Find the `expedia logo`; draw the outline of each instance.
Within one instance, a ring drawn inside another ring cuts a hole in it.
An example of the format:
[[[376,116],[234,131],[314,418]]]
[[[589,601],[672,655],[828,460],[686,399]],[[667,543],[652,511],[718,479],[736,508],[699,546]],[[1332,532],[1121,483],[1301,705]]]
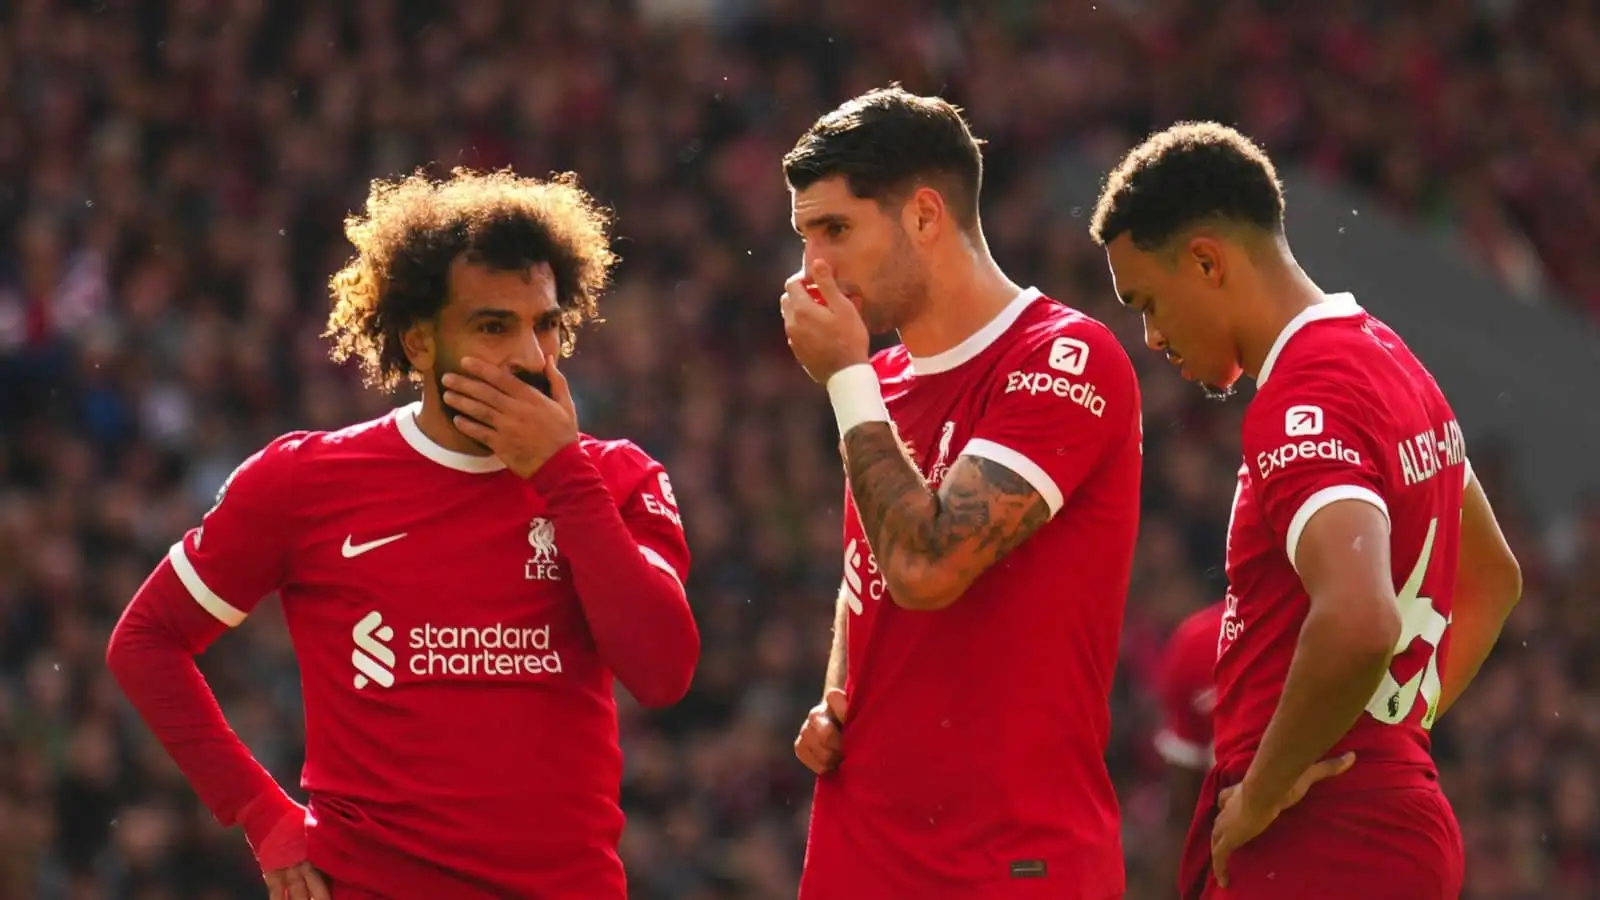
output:
[[[1043,372],[1031,372],[1015,371],[1008,374],[1005,393],[1024,392],[1034,395],[1051,394],[1066,399],[1083,407],[1097,417],[1103,417],[1106,405],[1105,399],[1097,393],[1093,384],[1085,381],[1076,382],[1064,376],[1058,376]]]
[[[1299,460],[1320,460],[1345,463],[1354,466],[1361,466],[1361,457],[1356,450],[1347,446],[1338,437],[1320,441],[1304,441],[1285,444],[1273,450],[1259,453],[1256,459],[1257,469],[1263,479]]]

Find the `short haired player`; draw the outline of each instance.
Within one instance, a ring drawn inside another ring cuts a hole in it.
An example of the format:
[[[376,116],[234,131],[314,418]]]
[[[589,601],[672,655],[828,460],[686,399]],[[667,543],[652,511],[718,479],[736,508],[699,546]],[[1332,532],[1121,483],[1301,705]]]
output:
[[[818,774],[801,898],[956,900],[1038,896],[1108,900],[1124,893],[1118,807],[1103,757],[1109,734],[1108,704],[1138,521],[1141,456],[1139,390],[1127,353],[1102,323],[1010,280],[989,255],[979,222],[980,148],[957,109],[943,100],[889,88],[858,96],[816,121],[784,159],[795,228],[804,240],[804,271],[790,279],[780,302],[791,349],[808,374],[827,387],[838,421],[848,482],[844,514],[844,568],[824,701],[806,718],[795,751]],[[895,332],[902,344],[869,358],[869,334]]]
[[[1236,131],[1213,123],[1184,123],[1156,134],[1128,153],[1108,177],[1093,219],[1092,234],[1105,247],[1119,298],[1144,318],[1147,343],[1213,396],[1227,395],[1242,375],[1254,378],[1257,390],[1243,421],[1243,451],[1227,544],[1228,589],[1216,663],[1215,764],[1202,794],[1183,867],[1183,888],[1189,897],[1425,899],[1457,897],[1463,878],[1461,837],[1430,754],[1429,728],[1458,698],[1486,657],[1520,591],[1520,572],[1467,461],[1463,429],[1432,375],[1395,333],[1346,294],[1326,294],[1297,264],[1285,237],[1282,190],[1273,165],[1258,147]]]

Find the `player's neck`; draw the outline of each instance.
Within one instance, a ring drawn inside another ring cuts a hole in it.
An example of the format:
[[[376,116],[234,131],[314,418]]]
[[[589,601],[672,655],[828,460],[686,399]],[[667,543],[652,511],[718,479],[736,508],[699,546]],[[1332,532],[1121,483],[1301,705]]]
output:
[[[1327,296],[1290,257],[1280,270],[1274,271],[1263,279],[1260,304],[1261,314],[1255,317],[1253,325],[1240,335],[1239,344],[1241,367],[1246,374],[1255,379],[1277,339],[1294,319],[1309,307],[1325,302]]]
[[[416,422],[421,433],[434,443],[447,450],[473,456],[484,456],[491,455],[489,449],[467,437],[454,427],[445,411],[441,402],[430,396],[425,396],[420,410],[416,416]]]
[[[927,306],[915,319],[900,328],[899,336],[908,353],[914,357],[932,357],[954,348],[989,323],[1021,292],[1021,288],[1010,280],[985,253],[953,271],[933,274]]]

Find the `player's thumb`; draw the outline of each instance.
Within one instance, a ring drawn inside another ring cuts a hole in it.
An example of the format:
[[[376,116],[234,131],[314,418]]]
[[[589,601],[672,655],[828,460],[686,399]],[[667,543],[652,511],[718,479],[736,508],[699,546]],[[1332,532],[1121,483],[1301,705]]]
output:
[[[1346,772],[1355,764],[1356,756],[1354,752],[1347,752],[1339,757],[1329,760],[1325,760],[1318,764],[1317,781],[1337,776]]]
[[[827,690],[824,699],[825,704],[829,712],[838,724],[842,726],[847,721],[848,713],[848,699],[844,690],[837,688]]]

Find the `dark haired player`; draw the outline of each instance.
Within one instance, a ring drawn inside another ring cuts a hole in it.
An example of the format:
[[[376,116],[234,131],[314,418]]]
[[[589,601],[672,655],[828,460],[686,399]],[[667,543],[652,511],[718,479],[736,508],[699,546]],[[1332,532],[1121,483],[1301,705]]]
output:
[[[683,590],[689,558],[666,472],[634,444],[581,436],[557,357],[570,348],[576,327],[593,318],[612,263],[606,217],[570,177],[547,181],[459,171],[440,183],[418,176],[374,185],[364,215],[348,219],[345,230],[359,253],[332,281],[334,357],[359,359],[370,383],[389,389],[410,378],[421,385],[423,401],[338,432],[286,434],[240,465],[205,519],[176,545],[136,595],[112,637],[107,661],[129,697],[219,822],[242,824],[275,898],[372,898],[624,898],[627,890],[616,848],[623,822],[613,675],[645,706],[670,705],[686,692],[698,654],[698,634]],[[192,658],[273,591],[279,593],[301,670],[306,715],[305,810],[290,799],[230,730]]]
[[[844,517],[844,570],[824,700],[807,718],[795,745],[798,757],[818,774],[801,890],[805,900],[921,900],[1041,897],[1108,900],[1124,893],[1118,808],[1104,760],[1109,728],[1108,704],[1137,527],[1141,457],[1139,392],[1132,366],[1120,344],[1101,323],[1010,281],[990,257],[979,223],[980,149],[956,107],[892,87],[859,96],[815,122],[784,160],[795,227],[805,241],[804,272],[790,279],[780,304],[793,353],[812,378],[826,386],[837,416],[848,478]],[[903,344],[869,359],[869,334],[896,330]]]
[[[1271,162],[1251,141],[1225,126],[1206,123],[1174,125],[1132,150],[1109,176],[1094,216],[1092,236],[1106,248],[1117,292],[1144,319],[1147,343],[1213,394],[1227,393],[1242,374],[1255,378],[1258,391],[1243,420],[1243,456],[1227,543],[1228,590],[1216,664],[1215,767],[1207,780],[1185,855],[1182,887],[1188,897],[1423,899],[1457,897],[1463,880],[1462,839],[1430,754],[1429,729],[1477,672],[1520,592],[1520,572],[1467,461],[1463,431],[1433,378],[1395,333],[1344,295],[1326,295],[1296,263],[1285,238],[1281,187]]]

